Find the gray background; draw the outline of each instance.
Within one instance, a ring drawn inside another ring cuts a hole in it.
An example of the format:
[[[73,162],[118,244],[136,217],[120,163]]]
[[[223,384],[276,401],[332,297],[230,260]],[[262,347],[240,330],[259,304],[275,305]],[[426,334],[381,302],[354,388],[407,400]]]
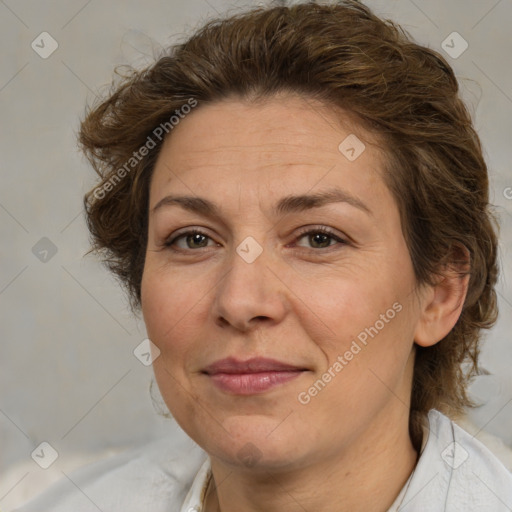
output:
[[[0,37],[3,49],[0,70],[0,239],[0,309],[1,313],[0,384],[0,508],[7,511],[79,465],[171,432],[180,435],[172,422],[156,415],[148,391],[153,372],[134,357],[133,350],[146,337],[142,321],[133,317],[119,287],[93,256],[84,256],[88,249],[88,236],[81,211],[82,194],[91,186],[95,177],[76,148],[75,135],[85,105],[109,87],[114,66],[127,63],[140,67],[150,62],[154,51],[180,40],[210,17],[251,3],[215,0],[85,1],[44,1],[0,0]],[[511,275],[512,209],[511,135],[512,131],[512,41],[510,34],[512,7],[511,0],[365,0],[379,14],[401,23],[418,41],[442,52],[453,66],[461,82],[462,91],[482,139],[492,179],[492,198],[501,220],[501,258],[503,269],[499,290],[501,316],[498,325],[489,333],[482,355],[483,366],[492,374],[479,378],[472,387],[472,394],[486,405],[469,413],[476,426],[512,445],[512,346],[509,335],[512,329],[512,293],[508,284]],[[31,453],[42,441],[48,441],[60,454],[50,469],[42,470],[31,458]],[[43,30],[57,40],[59,47],[47,60],[40,57],[30,45]],[[459,58],[451,58],[440,46],[452,31],[460,33],[470,46]]]

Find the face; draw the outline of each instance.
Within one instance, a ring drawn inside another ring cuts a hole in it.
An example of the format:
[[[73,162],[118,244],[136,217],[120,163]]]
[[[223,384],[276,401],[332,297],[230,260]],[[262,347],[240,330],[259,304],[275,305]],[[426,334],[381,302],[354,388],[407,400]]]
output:
[[[236,98],[199,106],[176,126],[162,147],[151,181],[147,252],[142,282],[142,309],[149,337],[161,352],[154,362],[155,376],[165,402],[180,426],[210,454],[235,467],[300,467],[370,443],[407,416],[412,374],[414,332],[419,316],[412,265],[402,232],[397,205],[381,176],[382,154],[360,128],[310,99],[282,95],[253,106]]]

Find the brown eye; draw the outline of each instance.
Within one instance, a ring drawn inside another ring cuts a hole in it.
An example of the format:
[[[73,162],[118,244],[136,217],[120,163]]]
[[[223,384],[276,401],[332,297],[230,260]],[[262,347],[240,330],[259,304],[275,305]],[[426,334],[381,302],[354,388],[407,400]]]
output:
[[[176,246],[182,250],[203,248],[208,246],[208,240],[212,240],[207,235],[200,231],[196,230],[192,230],[183,233],[173,238],[165,243],[166,246],[171,247]],[[177,244],[178,242],[184,240],[185,242],[185,246]]]
[[[336,245],[336,242],[340,244],[346,244],[347,242],[335,234],[327,228],[317,228],[315,229],[311,229],[300,234],[297,240],[300,240],[307,237],[308,243],[310,248],[317,249],[321,249]]]

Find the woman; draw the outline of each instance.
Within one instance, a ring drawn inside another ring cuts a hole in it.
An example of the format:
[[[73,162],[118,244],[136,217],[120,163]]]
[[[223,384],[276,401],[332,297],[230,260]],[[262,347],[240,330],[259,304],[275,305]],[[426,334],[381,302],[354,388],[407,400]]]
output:
[[[414,43],[396,24],[379,19],[361,3],[346,1],[329,6],[310,3],[291,7],[258,8],[228,19],[212,21],[145,71],[128,76],[82,123],[80,141],[102,181],[86,197],[87,220],[96,248],[127,289],[135,309],[141,309],[152,344],[156,382],[173,417],[199,447],[164,448],[159,444],[130,456],[95,465],[23,510],[216,511],[498,511],[512,508],[512,476],[487,449],[451,421],[469,404],[465,387],[477,370],[480,331],[496,319],[496,236],[488,202],[488,176],[478,137],[460,97],[454,71],[438,53]]]

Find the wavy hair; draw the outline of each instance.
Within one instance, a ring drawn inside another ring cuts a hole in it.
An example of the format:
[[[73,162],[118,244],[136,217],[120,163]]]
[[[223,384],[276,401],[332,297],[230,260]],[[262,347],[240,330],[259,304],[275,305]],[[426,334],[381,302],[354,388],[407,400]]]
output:
[[[495,288],[497,276],[497,227],[489,203],[487,169],[478,135],[473,128],[470,114],[459,96],[458,82],[452,69],[440,53],[414,42],[410,35],[393,21],[380,19],[369,8],[354,0],[345,0],[332,5],[318,5],[312,2],[286,7],[259,7],[208,21],[183,42],[167,49],[146,69],[125,74],[100,103],[85,113],[78,140],[102,181],[83,199],[93,247],[126,287],[135,310],[140,306],[140,289],[147,238],[149,182],[162,140],[154,140],[155,127],[166,126],[172,137],[169,119],[192,100],[202,104],[236,96],[249,101],[264,100],[280,92],[293,92],[343,110],[382,141],[384,150],[383,176],[398,205],[403,230],[418,283],[431,283],[446,265],[466,264],[470,275],[468,292],[458,321],[450,333],[435,346],[416,349],[410,410],[410,434],[417,448],[421,438],[421,418],[433,407],[453,416],[472,404],[466,392],[468,382],[477,373],[481,329],[491,327],[498,316]],[[156,146],[140,155],[150,136]],[[470,258],[459,260],[462,252]]]

